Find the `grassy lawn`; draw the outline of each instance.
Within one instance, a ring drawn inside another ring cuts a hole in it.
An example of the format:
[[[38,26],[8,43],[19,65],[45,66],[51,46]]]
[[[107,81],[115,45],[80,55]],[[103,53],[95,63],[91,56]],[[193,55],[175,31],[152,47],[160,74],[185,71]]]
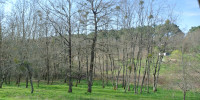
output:
[[[73,86],[73,93],[69,93],[67,92],[68,88],[67,84],[62,84],[58,82],[57,84],[51,85],[46,85],[45,83],[41,83],[38,89],[36,82],[34,85],[35,89],[35,90],[33,94],[30,93],[30,86],[29,88],[25,88],[25,83],[22,83],[20,87],[18,87],[13,83],[10,85],[6,85],[4,84],[2,89],[0,89],[0,100],[81,100],[130,100],[182,100],[182,92],[177,90],[168,90],[160,88],[159,87],[158,92],[155,93],[151,92],[149,94],[145,92],[142,94],[135,94],[131,91],[126,93],[124,93],[124,89],[120,88],[117,90],[113,90],[112,85],[106,86],[103,90],[100,81],[95,81],[93,85],[93,88],[92,93],[87,93],[87,85],[86,81],[81,81],[81,82],[78,86],[78,87]],[[200,100],[200,93],[198,93],[188,92],[187,96],[187,100]]]

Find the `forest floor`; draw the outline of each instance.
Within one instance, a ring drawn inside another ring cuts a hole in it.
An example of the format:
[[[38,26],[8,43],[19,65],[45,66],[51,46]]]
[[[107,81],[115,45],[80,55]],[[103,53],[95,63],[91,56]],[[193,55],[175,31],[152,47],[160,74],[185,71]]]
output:
[[[77,87],[73,86],[73,91],[72,93],[68,93],[68,85],[60,82],[55,82],[51,85],[47,85],[46,83],[42,82],[41,82],[39,87],[37,87],[37,83],[34,83],[34,92],[32,95],[30,92],[30,86],[27,88],[25,88],[25,82],[21,83],[19,87],[16,86],[14,82],[9,85],[4,84],[2,89],[0,89],[0,100],[181,100],[183,99],[183,95],[182,91],[178,90],[174,90],[161,88],[159,87],[157,92],[153,93],[152,88],[150,88],[150,93],[148,93],[144,90],[145,91],[141,94],[136,94],[135,95],[133,91],[129,91],[126,93],[124,93],[124,89],[123,89],[120,84],[118,90],[114,90],[111,84],[108,84],[103,90],[101,82],[96,80],[93,84],[92,93],[85,92],[87,91],[87,82],[85,81],[81,81],[81,82]],[[189,91],[187,93],[186,100],[200,100],[200,93],[197,93]],[[131,88],[133,87],[132,85]]]

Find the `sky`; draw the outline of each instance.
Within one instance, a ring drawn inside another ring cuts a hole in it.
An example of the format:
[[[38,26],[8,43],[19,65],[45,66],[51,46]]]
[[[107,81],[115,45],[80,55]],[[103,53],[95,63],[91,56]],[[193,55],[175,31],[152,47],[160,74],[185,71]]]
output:
[[[175,9],[174,9],[176,13],[178,13],[180,17],[178,18],[180,18],[177,23],[180,28],[183,32],[188,32],[190,28],[196,26],[200,26],[200,8],[198,4],[198,0],[169,0],[169,2],[174,4],[176,5]]]
[[[176,24],[177,24],[182,31],[186,33],[188,32],[190,28],[196,26],[200,26],[200,8],[198,4],[198,0],[167,0],[169,3],[175,6],[174,9],[176,11],[174,11],[179,17],[179,18]],[[8,3],[8,4],[5,5],[5,12],[9,12],[11,9],[10,9],[12,5]],[[0,2],[3,1],[17,1],[15,0],[0,0]]]

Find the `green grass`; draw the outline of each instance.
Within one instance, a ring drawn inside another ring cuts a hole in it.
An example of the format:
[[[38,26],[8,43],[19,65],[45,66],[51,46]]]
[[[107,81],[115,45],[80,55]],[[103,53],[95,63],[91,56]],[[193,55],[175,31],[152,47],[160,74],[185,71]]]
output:
[[[33,94],[30,93],[30,86],[29,88],[25,88],[25,83],[22,83],[20,87],[18,87],[13,83],[10,85],[6,85],[4,84],[2,89],[0,89],[0,100],[181,100],[183,95],[181,91],[175,90],[168,90],[160,88],[158,90],[156,93],[153,93],[151,87],[151,92],[149,93],[144,92],[143,94],[134,94],[132,90],[126,93],[124,93],[124,89],[120,88],[117,90],[113,90],[112,86],[111,85],[107,86],[103,89],[101,85],[101,81],[95,81],[93,85],[92,92],[92,93],[85,92],[87,91],[87,82],[85,81],[81,81],[81,82],[78,86],[78,87],[73,86],[73,93],[68,93],[68,88],[67,84],[62,84],[58,82],[57,84],[51,85],[46,85],[45,83],[41,83],[39,88],[38,88],[36,83],[34,83],[35,90]],[[200,93],[188,92],[187,96],[187,100],[200,100]]]

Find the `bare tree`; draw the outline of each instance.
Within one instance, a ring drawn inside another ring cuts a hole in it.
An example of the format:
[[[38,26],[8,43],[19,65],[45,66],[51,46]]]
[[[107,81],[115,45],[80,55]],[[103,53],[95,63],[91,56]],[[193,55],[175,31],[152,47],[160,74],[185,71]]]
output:
[[[81,4],[81,6],[84,6],[92,12],[93,19],[92,23],[94,24],[93,28],[94,26],[94,35],[92,41],[91,52],[90,67],[89,71],[88,84],[88,92],[90,92],[91,94],[92,90],[93,74],[94,61],[95,57],[95,50],[97,38],[98,27],[100,26],[99,24],[102,19],[109,14],[110,14],[110,11],[112,11],[108,9],[110,9],[112,5],[112,1],[106,2],[102,0],[98,1],[94,0],[86,0],[87,3]]]
[[[59,2],[55,3],[52,1],[48,0],[48,2],[50,6],[46,5],[46,6],[48,9],[46,10],[43,8],[46,12],[47,11],[51,12],[51,14],[55,15],[59,20],[65,23],[64,26],[64,27],[60,25],[59,25],[58,21],[55,20],[55,18],[50,18],[50,23],[51,21],[54,28],[56,31],[56,33],[60,33],[59,34],[64,41],[65,45],[68,49],[68,61],[66,62],[69,62],[69,87],[68,92],[71,93],[72,91],[72,61],[73,58],[72,53],[72,26],[73,28],[72,23],[73,18],[72,20],[72,18],[74,14],[74,12],[72,12],[72,6],[73,2],[70,0],[60,0]],[[68,40],[67,37],[63,35],[63,32],[67,32],[68,34]]]

